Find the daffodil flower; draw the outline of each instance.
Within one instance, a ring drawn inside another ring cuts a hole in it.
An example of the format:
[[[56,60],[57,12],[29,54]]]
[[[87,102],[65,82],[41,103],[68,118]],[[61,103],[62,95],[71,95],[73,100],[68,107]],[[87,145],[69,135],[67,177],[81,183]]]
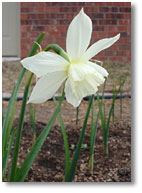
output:
[[[98,41],[88,48],[90,42],[92,31],[92,22],[90,18],[86,15],[82,9],[79,13],[72,21],[69,26],[67,33],[66,42],[66,49],[69,61],[65,60],[64,58],[57,54],[51,52],[47,52],[43,51],[34,56],[23,59],[21,62],[24,67],[34,73],[39,79],[33,90],[29,99],[28,103],[42,103],[46,101],[52,97],[56,92],[65,80],[65,90],[66,100],[75,107],[79,106],[80,103],[83,97],[93,94],[95,94],[98,89],[98,86],[104,83],[105,77],[108,77],[108,72],[102,67],[90,61],[89,60],[96,55],[101,51],[109,47],[115,43],[119,39],[120,33],[114,37],[110,38],[106,38]]]

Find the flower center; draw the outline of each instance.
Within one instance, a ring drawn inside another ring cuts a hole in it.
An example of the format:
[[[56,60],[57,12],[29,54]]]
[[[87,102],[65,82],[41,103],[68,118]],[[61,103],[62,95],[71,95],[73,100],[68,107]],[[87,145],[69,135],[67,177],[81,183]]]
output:
[[[81,59],[77,60],[73,60],[70,62],[70,66],[71,65],[84,64],[84,61]]]
[[[76,65],[76,67],[82,64],[84,64],[84,61],[80,59],[81,60],[72,60],[69,64],[67,68],[67,76],[69,73],[70,67],[73,66],[75,67]]]

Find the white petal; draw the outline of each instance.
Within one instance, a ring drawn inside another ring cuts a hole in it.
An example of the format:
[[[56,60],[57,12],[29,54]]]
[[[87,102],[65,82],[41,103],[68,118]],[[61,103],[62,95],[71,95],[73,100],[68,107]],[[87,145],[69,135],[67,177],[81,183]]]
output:
[[[85,52],[90,42],[92,30],[92,22],[90,18],[84,13],[83,8],[79,13],[72,21],[69,26],[67,33],[66,44],[66,49],[71,61],[80,59],[80,58]]]
[[[52,97],[61,85],[66,78],[66,74],[63,70],[63,72],[57,72],[49,73],[41,78],[39,79],[32,92],[29,100],[28,103],[36,103],[34,104],[42,103],[46,101]]]
[[[96,83],[97,81],[99,85],[101,83],[103,78],[102,74],[99,73],[95,68],[90,65],[88,65],[88,61],[86,64],[71,64],[68,71],[68,75],[71,81],[72,80],[74,82],[79,82],[83,80],[87,77],[92,76],[95,78],[96,78]]]
[[[70,84],[71,82],[71,87],[73,91],[73,92],[77,98],[81,100],[84,97],[89,95],[94,94],[96,93],[98,89],[97,87],[102,84],[105,80],[103,76],[99,73],[97,72],[93,74],[87,74],[89,75],[85,76],[84,80],[78,81],[74,82],[76,81],[71,81]]]
[[[109,76],[108,75],[108,72],[105,70],[106,69],[100,66],[95,63],[89,61],[87,62],[88,66],[89,66],[94,69],[105,77]]]
[[[96,93],[98,89],[97,86],[101,84],[97,84],[99,83],[95,81],[97,80],[92,76],[89,76],[87,77],[83,80],[78,82],[74,82],[74,92],[77,98],[81,99],[80,100],[84,97],[88,96],[92,94],[95,94]],[[103,83],[103,82],[104,81],[100,82]]]
[[[79,63],[81,64],[71,64],[69,68],[68,73],[69,77],[74,81],[79,81],[83,80],[85,76],[89,74],[93,74],[94,73],[92,68],[90,68],[87,64],[83,63]]]
[[[90,59],[96,55],[103,50],[111,46],[120,38],[120,34],[116,35],[115,37],[111,38],[107,38],[100,40],[95,43],[89,48],[88,49],[84,55],[84,59],[88,60]]]
[[[78,107],[81,101],[81,100],[77,98],[73,92],[71,87],[70,84],[69,79],[68,79],[65,84],[65,93],[67,102],[71,104],[75,107]]]
[[[62,71],[66,71],[66,70],[68,66],[68,62],[63,58],[61,56],[51,52],[44,52],[45,51],[38,53],[38,54],[31,57],[26,58],[21,61],[21,62],[24,67],[25,68],[34,73],[38,77],[44,76],[46,74],[52,72]]]

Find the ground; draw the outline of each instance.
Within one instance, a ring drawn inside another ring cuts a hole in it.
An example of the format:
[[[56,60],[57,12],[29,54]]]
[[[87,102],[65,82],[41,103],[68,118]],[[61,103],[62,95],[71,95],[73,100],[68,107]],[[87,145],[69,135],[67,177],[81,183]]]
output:
[[[85,147],[81,149],[80,157],[74,179],[75,182],[131,182],[131,99],[126,98],[122,100],[122,112],[120,108],[120,99],[116,100],[115,109],[115,116],[114,125],[112,121],[111,122],[109,130],[109,155],[104,155],[103,142],[101,120],[99,121],[96,140],[94,160],[94,172],[90,174],[89,167],[89,153],[90,131],[91,117],[89,117],[88,124],[83,143]],[[40,152],[32,166],[25,181],[62,182],[64,174],[64,151],[63,142],[60,125],[57,118]],[[76,109],[65,101],[64,100],[62,107],[62,114],[69,142],[71,157],[73,152],[73,146],[76,146],[85,115],[88,103],[88,101],[83,101],[80,106],[79,121],[77,126],[76,123]],[[119,77],[124,74],[128,76],[122,93],[130,94],[130,64],[114,64],[106,63],[106,67],[110,75],[107,82],[106,88],[106,92],[112,92],[113,85],[119,87]],[[11,93],[12,89],[15,84],[21,70],[21,66],[19,62],[5,62],[3,65],[3,92]],[[38,136],[53,114],[55,107],[53,101],[49,101],[36,107],[36,134]],[[32,129],[30,125],[29,114],[29,108],[28,105],[23,129],[21,146],[18,163],[20,165],[30,149],[32,144]],[[14,124],[16,128],[18,120],[21,104],[21,100],[17,104],[17,109]],[[105,99],[104,101],[106,108],[106,114],[108,118],[109,111],[112,100]],[[98,109],[97,100],[95,100],[95,119]],[[23,82],[19,92],[23,92],[24,84],[24,80]],[[8,102],[4,101],[4,112],[6,109]],[[10,164],[12,156],[10,157],[9,162]]]

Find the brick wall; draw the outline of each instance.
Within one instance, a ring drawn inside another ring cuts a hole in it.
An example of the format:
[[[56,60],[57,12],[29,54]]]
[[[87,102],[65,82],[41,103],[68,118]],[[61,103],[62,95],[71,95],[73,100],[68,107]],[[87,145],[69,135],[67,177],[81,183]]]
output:
[[[98,54],[95,58],[99,60],[106,61],[126,62],[130,62],[131,58],[131,39],[130,35],[131,31],[131,2],[41,2],[21,2],[21,58],[26,57],[33,42],[36,38],[42,31],[46,32],[46,36],[42,45],[43,48],[49,44],[54,43],[58,44],[65,49],[66,33],[69,24],[74,16],[79,12],[82,7],[84,7],[84,11],[89,15],[92,21],[93,25],[93,31],[91,43],[103,38],[111,37],[121,32],[121,37],[119,41],[114,45],[110,48],[105,50]]]

